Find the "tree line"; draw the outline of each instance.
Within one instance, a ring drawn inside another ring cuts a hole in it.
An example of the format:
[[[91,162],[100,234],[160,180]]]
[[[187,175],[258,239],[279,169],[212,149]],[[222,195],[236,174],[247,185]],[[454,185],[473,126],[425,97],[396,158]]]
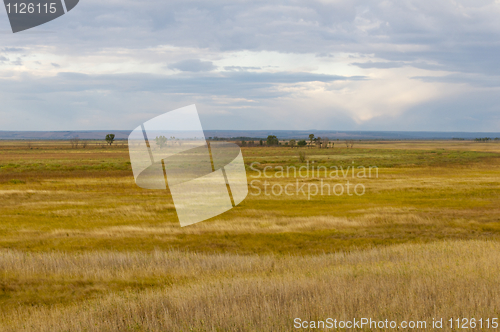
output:
[[[479,142],[487,142],[492,140],[499,141],[500,139],[500,138],[497,138],[499,137],[493,139],[489,137],[485,137],[483,138],[475,138],[474,141]]]
[[[248,141],[243,139],[237,143],[241,146],[284,146],[294,148],[308,147],[309,148],[335,148],[335,142],[327,137],[317,137],[313,134],[308,135],[308,140],[304,139],[299,140],[293,139],[280,141],[278,137],[274,135],[269,135],[266,140],[260,139],[257,144],[254,139]],[[346,140],[345,144],[347,148],[353,148],[354,144],[354,140]],[[337,143],[339,143],[339,139],[337,139]]]
[[[72,148],[73,148],[77,149],[80,145],[84,148],[86,148],[88,144],[88,141],[86,140],[81,140],[78,136],[74,136],[69,140]],[[107,134],[105,137],[105,142],[110,146],[114,143],[115,139],[115,134]],[[100,143],[96,143],[97,146]],[[104,147],[102,144],[100,145],[103,147]]]

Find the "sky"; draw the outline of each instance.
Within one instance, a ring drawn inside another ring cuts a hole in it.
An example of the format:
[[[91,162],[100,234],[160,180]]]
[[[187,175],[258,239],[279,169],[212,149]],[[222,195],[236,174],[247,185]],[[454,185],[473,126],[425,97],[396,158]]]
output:
[[[475,131],[500,132],[500,0],[403,0],[369,1],[347,0],[268,1],[110,0],[82,0],[73,10],[51,22],[16,34],[12,33],[4,6],[0,10],[0,130],[84,130],[131,129],[156,116],[187,105],[196,104],[204,129],[225,130],[279,129],[286,130]]]

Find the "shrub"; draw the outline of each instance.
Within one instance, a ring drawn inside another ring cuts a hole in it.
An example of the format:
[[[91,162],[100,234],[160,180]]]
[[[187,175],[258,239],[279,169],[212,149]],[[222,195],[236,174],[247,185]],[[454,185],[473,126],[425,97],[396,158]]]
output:
[[[299,161],[301,162],[305,162],[306,160],[306,153],[304,151],[300,151],[299,154]]]
[[[15,179],[11,179],[11,180],[7,182],[10,184],[25,184],[26,182],[22,180]]]

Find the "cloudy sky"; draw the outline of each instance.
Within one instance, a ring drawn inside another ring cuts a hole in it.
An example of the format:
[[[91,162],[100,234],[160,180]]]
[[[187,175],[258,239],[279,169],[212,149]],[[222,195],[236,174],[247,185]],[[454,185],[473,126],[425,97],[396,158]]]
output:
[[[274,129],[476,131],[500,131],[500,0],[401,0],[371,1],[343,0],[271,1],[105,0],[80,0],[79,5],[66,15],[39,27],[13,34],[4,8],[0,9],[0,130],[49,130],[132,129],[152,117],[183,106],[196,104],[205,129]]]

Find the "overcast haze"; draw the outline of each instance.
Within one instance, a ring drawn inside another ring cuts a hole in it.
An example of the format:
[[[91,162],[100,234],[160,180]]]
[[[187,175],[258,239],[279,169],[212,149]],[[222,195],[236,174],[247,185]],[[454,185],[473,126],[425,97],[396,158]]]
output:
[[[156,115],[191,104],[196,104],[205,129],[274,129],[458,131],[500,131],[500,67],[498,63],[500,47],[500,1],[428,1],[260,1],[178,1],[80,0],[79,5],[59,19],[23,32],[12,34],[4,6],[0,15],[0,130],[75,130],[132,129]]]

